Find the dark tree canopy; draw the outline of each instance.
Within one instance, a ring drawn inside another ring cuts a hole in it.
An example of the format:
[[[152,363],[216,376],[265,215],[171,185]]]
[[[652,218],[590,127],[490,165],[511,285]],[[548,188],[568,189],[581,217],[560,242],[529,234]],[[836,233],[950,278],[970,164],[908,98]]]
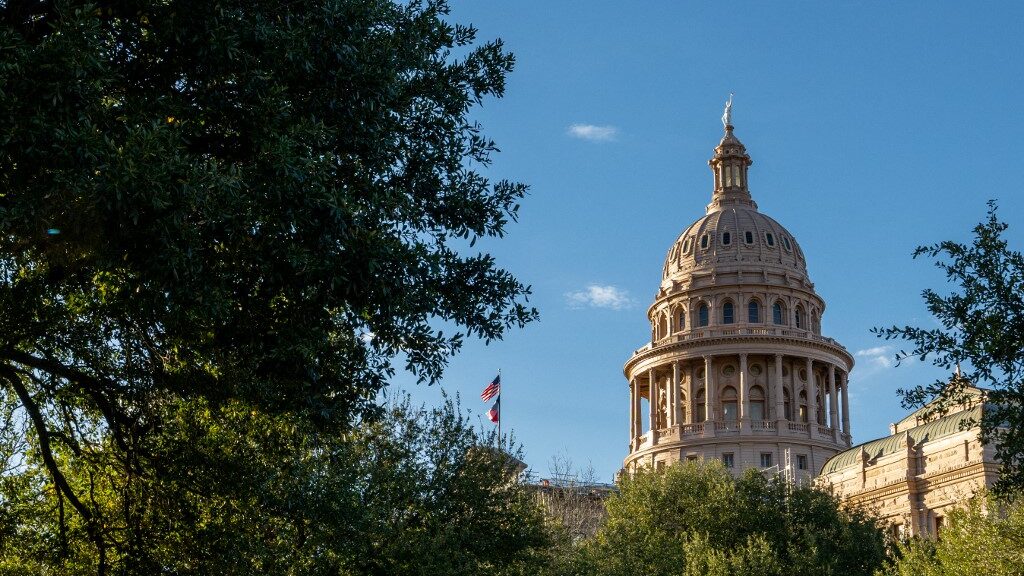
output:
[[[917,248],[912,255],[932,257],[951,285],[947,296],[928,288],[922,292],[929,311],[942,326],[928,329],[909,326],[896,326],[875,329],[875,333],[887,339],[905,339],[914,346],[910,351],[902,350],[896,355],[897,362],[912,356],[926,361],[930,356],[934,364],[948,370],[958,367],[962,369],[959,377],[900,391],[907,406],[921,406],[935,398],[934,410],[941,412],[964,403],[966,387],[972,385],[988,387],[987,400],[989,405],[980,422],[982,441],[993,443],[1003,468],[998,488],[1024,487],[1024,255],[1010,248],[1003,235],[1008,225],[998,219],[996,202],[990,200],[987,219],[974,227],[974,241],[970,245],[949,241]]]
[[[97,0],[0,0],[0,388],[32,427],[32,457],[46,470],[62,511],[77,515],[96,546],[130,546],[131,537],[108,532],[110,511],[90,500],[83,479],[104,468],[127,500],[123,513],[139,527],[148,502],[131,482],[190,470],[174,462],[190,411],[246,410],[293,419],[310,434],[336,434],[379,412],[377,399],[398,360],[425,382],[435,381],[466,335],[490,340],[536,317],[525,303],[530,290],[471,246],[478,237],[501,236],[526,190],[520,183],[489,181],[481,172],[496,148],[469,116],[486,96],[501,96],[514,60],[499,41],[477,43],[474,28],[452,23],[444,0],[397,3],[387,0]],[[198,491],[191,477],[177,487]]]

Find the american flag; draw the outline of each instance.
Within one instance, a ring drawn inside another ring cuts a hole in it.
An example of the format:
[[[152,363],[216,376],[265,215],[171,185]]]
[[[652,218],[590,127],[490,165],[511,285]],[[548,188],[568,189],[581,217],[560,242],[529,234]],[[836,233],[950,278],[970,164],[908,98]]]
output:
[[[486,402],[490,400],[500,393],[500,374],[494,378],[490,384],[485,388],[481,394],[482,401]]]

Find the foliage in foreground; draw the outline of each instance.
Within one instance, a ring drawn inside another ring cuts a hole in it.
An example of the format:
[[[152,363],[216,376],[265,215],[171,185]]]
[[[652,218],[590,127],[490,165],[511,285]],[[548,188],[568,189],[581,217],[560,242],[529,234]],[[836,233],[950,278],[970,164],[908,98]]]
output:
[[[1024,502],[1018,495],[1015,501],[999,500],[978,495],[966,507],[953,510],[947,516],[947,523],[937,541],[915,538],[898,544],[898,559],[886,566],[881,576],[1002,576],[1024,573]]]
[[[493,448],[493,438],[481,438],[452,402],[430,411],[414,410],[407,403],[392,407],[381,421],[361,425],[344,437],[319,436],[302,429],[298,420],[260,413],[238,402],[216,408],[198,400],[175,406],[175,423],[162,462],[175,480],[152,478],[128,484],[116,470],[67,462],[68,478],[75,489],[90,495],[92,506],[104,514],[106,537],[120,544],[105,551],[108,570],[115,574],[337,574],[456,575],[533,573],[548,549],[548,532],[534,496],[515,480],[517,472],[508,456]],[[81,518],[70,513],[48,481],[36,454],[30,453],[22,469],[0,476],[0,574],[96,574],[100,559]]]
[[[19,504],[4,500],[6,554],[51,566],[78,557],[101,573],[110,565],[198,569],[212,557],[271,573],[289,564],[285,548],[317,566],[349,561],[334,546],[370,546],[367,536],[405,510],[437,537],[447,534],[437,516],[417,520],[415,506],[400,502],[394,511],[374,510],[377,487],[367,486],[349,446],[332,441],[382,411],[377,399],[400,363],[424,381],[435,382],[466,336],[492,340],[537,317],[526,301],[530,290],[472,245],[478,238],[499,237],[516,217],[525,185],[487,179],[483,173],[496,147],[469,115],[485,98],[501,96],[514,59],[498,41],[478,42],[474,28],[454,23],[445,1],[337,0],[13,0],[0,2],[0,392],[32,431],[13,459],[27,458],[27,470],[1,480]],[[354,531],[343,524],[371,513],[395,514]]]
[[[591,574],[603,576],[652,575],[705,575],[770,576],[787,574],[870,575],[885,559],[884,535],[872,518],[861,512],[841,509],[836,498],[817,489],[794,487],[790,490],[783,483],[751,470],[737,480],[717,462],[705,463],[678,463],[661,472],[643,470],[622,479],[620,495],[608,499],[608,519],[595,538],[576,549],[573,556],[559,567],[562,574]]]
[[[896,356],[897,361],[916,355],[925,361],[930,355],[934,364],[948,370],[960,365],[964,370],[962,377],[900,391],[907,406],[920,407],[935,398],[934,411],[943,412],[966,402],[967,385],[989,386],[988,405],[980,423],[982,441],[995,444],[996,456],[1002,465],[1001,476],[996,486],[998,491],[1024,487],[1024,254],[1010,249],[1003,235],[1008,225],[998,219],[996,202],[990,200],[987,219],[975,226],[973,243],[969,245],[948,241],[916,248],[913,255],[933,258],[951,285],[951,292],[944,296],[930,289],[923,290],[923,296],[929,310],[942,327],[936,328],[901,327],[877,328],[873,332],[887,339],[904,339],[913,344],[910,352],[902,350]]]

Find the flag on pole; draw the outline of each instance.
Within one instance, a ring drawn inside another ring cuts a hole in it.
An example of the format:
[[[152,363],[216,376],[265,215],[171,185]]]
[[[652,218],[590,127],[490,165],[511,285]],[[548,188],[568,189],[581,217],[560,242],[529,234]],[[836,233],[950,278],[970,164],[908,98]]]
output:
[[[481,394],[481,400],[486,402],[500,394],[500,374],[491,381]]]
[[[487,416],[492,423],[500,423],[500,395],[487,413]]]

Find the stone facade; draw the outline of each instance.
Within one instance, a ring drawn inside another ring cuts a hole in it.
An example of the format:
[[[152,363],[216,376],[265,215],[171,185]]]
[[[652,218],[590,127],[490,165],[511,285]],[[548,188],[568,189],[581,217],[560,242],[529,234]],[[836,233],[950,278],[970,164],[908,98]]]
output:
[[[977,424],[986,408],[983,391],[975,388],[972,392],[972,400],[958,410],[942,416],[925,417],[931,406],[920,409],[890,427],[891,436],[870,441],[838,454],[826,462],[817,483],[832,490],[847,502],[869,508],[888,525],[895,535],[936,536],[941,529],[949,508],[958,505],[982,488],[990,488],[999,475],[993,447],[980,444]]]
[[[833,455],[851,446],[847,386],[854,359],[841,344],[821,334],[821,318],[826,306],[808,276],[803,252],[794,237],[777,222],[759,211],[748,190],[748,169],[752,162],[743,145],[728,124],[709,164],[714,175],[714,190],[705,215],[684,230],[668,252],[658,292],[647,313],[651,326],[651,342],[634,352],[624,367],[630,395],[629,453],[624,462],[626,472],[640,466],[660,467],[681,459],[720,459],[737,474],[748,468],[792,470],[797,480],[809,480]]]

